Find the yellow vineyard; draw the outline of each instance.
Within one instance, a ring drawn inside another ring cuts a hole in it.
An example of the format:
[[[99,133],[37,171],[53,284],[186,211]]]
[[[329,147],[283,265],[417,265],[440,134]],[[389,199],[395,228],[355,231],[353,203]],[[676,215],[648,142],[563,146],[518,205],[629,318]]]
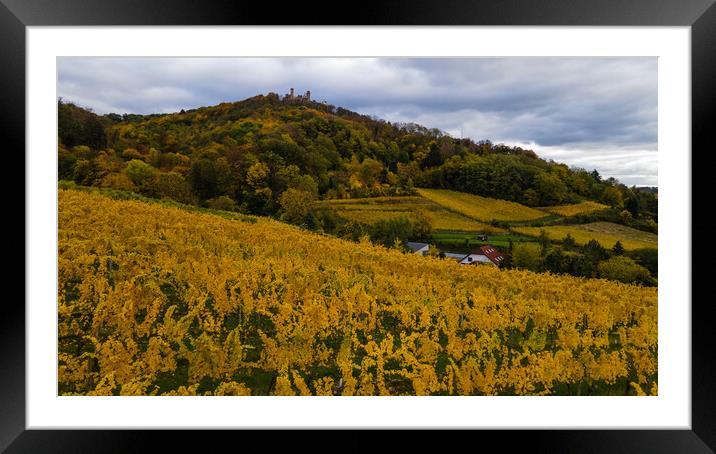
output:
[[[456,263],[318,235],[267,219],[240,218],[236,220],[139,201],[119,201],[97,194],[68,190],[59,190],[58,274],[59,394],[104,395],[343,395],[654,394],[657,389],[657,289],[523,271],[501,271],[488,267],[463,267]]]
[[[568,233],[572,236],[577,244],[582,245],[593,239],[597,240],[604,248],[612,248],[618,240],[621,242],[624,249],[631,250],[643,248],[658,248],[658,238],[655,234],[638,230],[628,227],[616,224],[605,222],[596,222],[594,223],[575,225],[563,225],[540,227],[511,227],[513,231],[530,236],[539,236],[543,229],[551,240],[562,240]]]
[[[479,222],[455,212],[448,210],[429,200],[421,197],[379,197],[375,198],[332,200],[322,202],[334,209],[341,216],[347,219],[367,224],[371,224],[381,220],[409,217],[418,210],[422,211],[429,217],[433,229],[472,232],[498,233],[504,230]]]
[[[547,207],[541,209],[552,214],[568,217],[593,213],[599,211],[609,208],[608,206],[592,201],[586,201],[576,204]]]
[[[489,222],[493,220],[502,221],[525,221],[538,219],[547,216],[545,212],[522,205],[518,203],[497,199],[488,198],[475,195],[447,190],[435,189],[417,189],[420,195],[448,209],[484,222]]]

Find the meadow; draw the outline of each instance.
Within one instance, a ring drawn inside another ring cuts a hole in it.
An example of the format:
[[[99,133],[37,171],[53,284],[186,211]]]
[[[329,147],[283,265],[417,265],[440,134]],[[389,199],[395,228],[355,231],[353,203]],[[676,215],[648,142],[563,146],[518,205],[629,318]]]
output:
[[[442,206],[447,209],[477,220],[485,222],[498,221],[529,221],[547,217],[545,212],[522,205],[518,203],[448,190],[438,189],[421,189],[417,190],[420,195]]]
[[[646,232],[621,225],[607,222],[595,222],[586,224],[574,225],[559,225],[540,227],[511,227],[512,231],[517,233],[535,237],[540,235],[541,230],[544,230],[550,239],[560,241],[568,234],[574,238],[577,244],[582,245],[593,239],[597,240],[603,247],[611,249],[618,240],[626,250],[631,250],[645,248],[658,248],[658,238],[656,234]]]
[[[466,267],[444,259],[417,256],[363,242],[354,243],[260,217],[225,218],[214,214],[139,200],[115,200],[97,193],[58,189],[58,382],[60,395],[638,395],[657,394],[657,289],[612,282],[489,267]]]
[[[509,248],[510,241],[512,241],[513,246],[519,243],[536,242],[536,238],[517,234],[510,232],[489,234],[487,241],[479,240],[475,235],[462,232],[441,231],[433,233],[431,242],[452,252],[459,252],[466,253],[474,251],[477,247],[488,244],[502,249],[506,252]]]

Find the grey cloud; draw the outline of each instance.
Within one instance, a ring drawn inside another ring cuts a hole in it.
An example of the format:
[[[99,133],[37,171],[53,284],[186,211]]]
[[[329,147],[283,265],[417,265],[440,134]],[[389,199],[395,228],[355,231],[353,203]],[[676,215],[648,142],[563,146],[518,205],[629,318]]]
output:
[[[561,149],[560,160],[573,165],[595,168],[628,184],[656,184],[657,116],[657,60],[651,57],[617,58],[280,58],[101,58],[65,57],[58,60],[58,95],[101,113],[141,113],[170,112],[242,99],[261,93],[285,93],[290,86],[299,91],[311,90],[314,98],[391,121],[410,121],[470,137],[508,143],[533,143],[536,152]],[[648,164],[616,157],[601,150],[639,150],[649,155]]]

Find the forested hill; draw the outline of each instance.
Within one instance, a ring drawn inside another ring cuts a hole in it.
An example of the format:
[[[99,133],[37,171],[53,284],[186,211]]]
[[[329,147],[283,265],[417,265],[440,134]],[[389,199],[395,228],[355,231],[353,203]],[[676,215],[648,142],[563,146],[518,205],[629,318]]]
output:
[[[570,168],[566,165],[540,159],[533,151],[484,141],[453,138],[441,131],[414,124],[395,124],[330,105],[315,102],[285,103],[274,93],[236,102],[167,114],[137,115],[96,115],[69,102],[59,101],[59,178],[90,186],[99,186],[138,192],[148,196],[270,215],[276,213],[288,188],[295,195],[311,198],[343,198],[411,194],[414,187],[443,188],[514,201],[530,206],[545,206],[592,200],[628,210],[636,217],[656,220],[657,206],[655,193],[626,187],[612,178],[604,179],[595,171]]]

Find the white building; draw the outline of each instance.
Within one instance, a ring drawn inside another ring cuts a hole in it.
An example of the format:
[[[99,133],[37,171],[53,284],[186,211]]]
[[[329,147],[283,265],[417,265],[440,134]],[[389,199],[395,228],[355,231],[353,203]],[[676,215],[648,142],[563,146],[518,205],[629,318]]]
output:
[[[428,254],[429,250],[429,244],[424,243],[408,242],[407,241],[406,246],[411,249],[413,253],[418,254],[424,256]]]
[[[464,264],[468,265],[473,264],[487,264],[491,265],[496,266],[490,258],[489,259],[486,255],[473,253],[468,255],[461,260],[459,264]]]
[[[445,252],[444,254],[446,258],[452,259],[458,261],[456,262],[461,262],[467,255],[463,253],[455,253]]]

